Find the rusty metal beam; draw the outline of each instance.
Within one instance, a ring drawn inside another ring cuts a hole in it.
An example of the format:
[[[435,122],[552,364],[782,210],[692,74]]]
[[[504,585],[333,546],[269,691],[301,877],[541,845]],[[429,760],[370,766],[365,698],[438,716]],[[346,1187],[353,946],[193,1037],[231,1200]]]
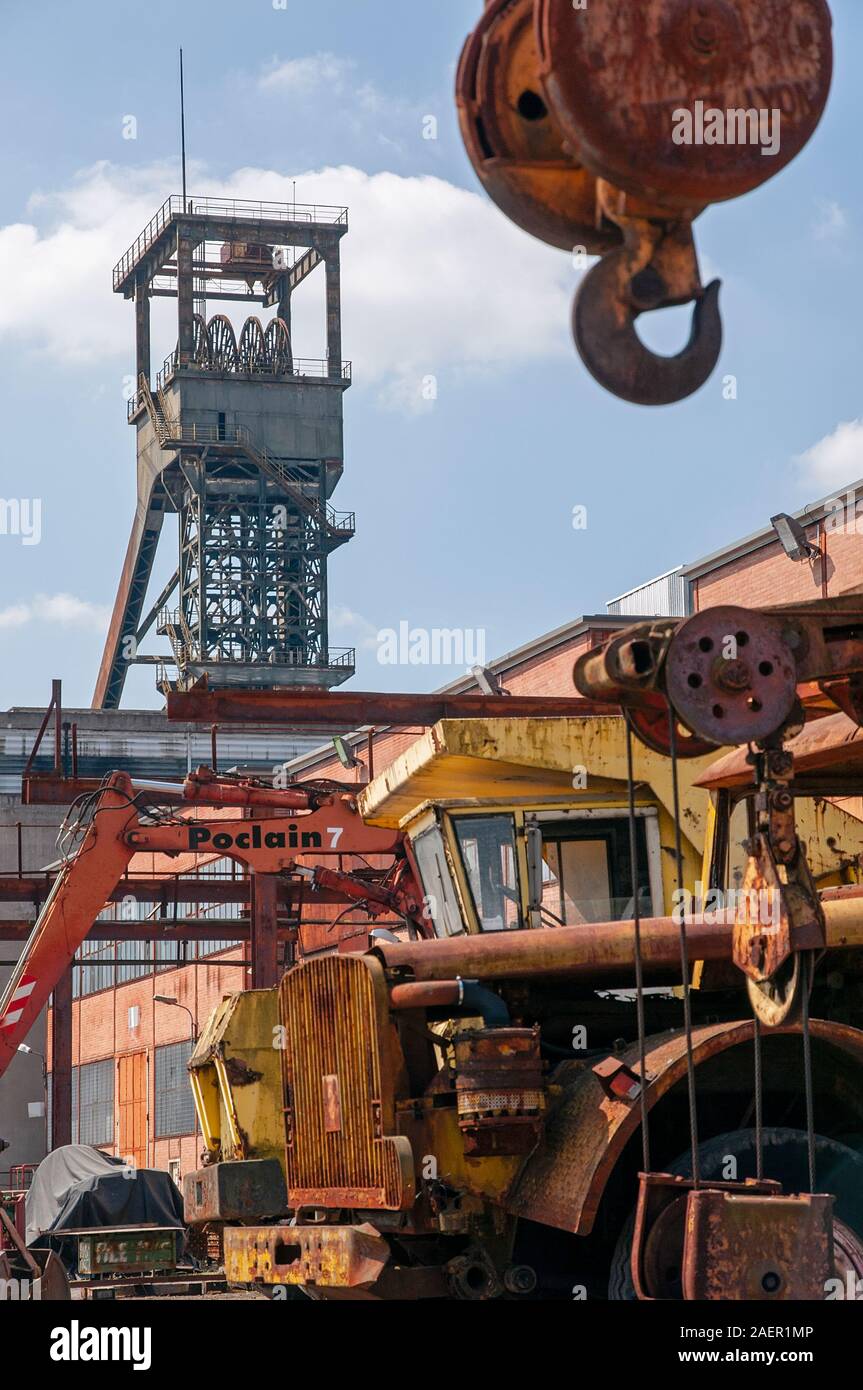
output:
[[[161,905],[167,912],[173,903],[248,904],[251,899],[251,879],[184,879],[135,877],[121,880],[107,901],[120,902],[127,898]],[[22,876],[0,876],[0,902],[22,902],[39,906],[49,894],[54,875]],[[353,900],[336,891],[312,888],[307,884],[278,881],[277,899],[280,904],[293,904],[300,900],[310,903],[343,905]]]
[[[150,300],[147,284],[143,280],[136,282],[135,293],[136,347],[136,382],[143,375],[149,383],[151,370],[151,335]]]
[[[428,694],[280,689],[253,691],[213,690],[205,688],[167,694],[167,715],[169,720],[224,725],[235,723],[305,725],[314,729],[343,731],[371,724],[397,726],[429,726],[445,718],[551,718],[600,715],[618,717],[617,708],[570,696],[489,696],[477,694]]]
[[[787,741],[787,751],[793,755],[795,780],[802,780],[804,776],[822,773],[860,777],[863,773],[863,729],[845,713],[840,712],[812,721],[795,737]],[[753,784],[753,766],[747,760],[747,747],[733,749],[716,760],[702,776],[696,780],[695,785],[711,789],[744,787]]]
[[[72,1018],[73,1012],[72,967],[63,971],[53,991],[51,1015],[51,1073],[52,1121],[50,1141],[51,1147],[55,1148],[72,1143]]]
[[[277,900],[278,881],[274,874],[255,874],[252,880],[253,887],[251,921],[251,933],[252,989],[270,989],[278,983],[280,973],[278,963]]]

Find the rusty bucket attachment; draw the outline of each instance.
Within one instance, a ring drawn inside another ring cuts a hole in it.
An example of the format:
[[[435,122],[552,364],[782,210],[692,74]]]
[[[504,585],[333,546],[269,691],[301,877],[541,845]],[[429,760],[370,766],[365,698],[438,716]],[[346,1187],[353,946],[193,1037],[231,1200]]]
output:
[[[832,1196],[822,1194],[786,1196],[777,1181],[749,1179],[743,1182],[715,1182],[697,1188],[691,1178],[663,1173],[641,1173],[630,1269],[639,1301],[686,1300],[816,1301],[824,1298],[826,1284],[834,1273]]]
[[[686,1233],[683,1256],[683,1298],[689,1301],[821,1301],[834,1271],[833,1238],[833,1196],[825,1194],[766,1196],[707,1188],[691,1192],[687,1200]]]
[[[5,1252],[0,1246],[0,1279],[16,1281],[24,1292],[20,1295],[29,1301],[66,1301],[70,1299],[70,1288],[67,1273],[59,1257],[55,1252],[48,1250],[33,1252],[28,1249],[21,1234],[4,1208],[0,1205],[0,1235],[7,1246]]]
[[[678,1300],[683,1298],[683,1258],[685,1241],[688,1197],[695,1187],[693,1180],[680,1175],[641,1172],[640,1176],[631,1259],[631,1273],[637,1297],[640,1301]],[[775,1182],[747,1180],[746,1184],[714,1184],[716,1188],[729,1187],[765,1195],[781,1194],[781,1185]]]

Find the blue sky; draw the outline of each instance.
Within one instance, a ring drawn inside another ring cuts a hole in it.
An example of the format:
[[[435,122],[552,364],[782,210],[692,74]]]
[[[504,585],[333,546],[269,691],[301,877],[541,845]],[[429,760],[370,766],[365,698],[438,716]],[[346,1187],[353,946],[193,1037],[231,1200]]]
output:
[[[272,0],[152,0],[146,7],[118,0],[77,5],[4,0],[0,30],[7,62],[0,102],[5,141],[0,193],[0,373],[4,421],[0,496],[41,501],[41,543],[0,535],[0,706],[46,703],[51,676],[62,675],[66,703],[89,703],[134,505],[134,432],[125,424],[124,377],[134,369],[132,307],[111,295],[110,269],[167,194],[178,190],[176,44],[186,48],[190,188],[285,198],[295,177],[298,197],[350,204],[353,227],[343,246],[344,349],[354,364],[354,385],[346,397],[346,461],[335,505],[357,512],[357,537],[330,562],[331,642],[359,648],[358,686],[416,690],[441,684],[457,671],[378,664],[375,633],[398,626],[483,629],[489,658],[584,613],[603,611],[606,599],[681,562],[690,561],[863,474],[860,251],[863,222],[859,145],[863,7],[858,0],[833,0],[838,62],[828,112],[815,138],[791,167],[752,196],[708,210],[697,226],[704,269],[722,277],[726,341],[720,368],[702,393],[676,407],[647,411],[610,398],[584,372],[569,341],[570,300],[578,279],[568,256],[518,233],[481,195],[458,135],[451,87],[460,46],[480,11],[480,1],[323,0],[273,9]],[[311,286],[295,335],[299,355],[321,356],[320,309]],[[682,310],[650,331],[655,344],[674,351],[687,332]],[[125,703],[156,706],[151,671],[133,672]],[[732,372],[738,379],[738,400],[723,400],[722,378]],[[587,506],[587,529],[571,526],[575,506]],[[422,138],[427,115],[438,118],[438,139]],[[422,399],[421,382],[436,377],[437,400]],[[137,139],[123,139],[124,117],[137,120]],[[169,542],[160,562],[166,576],[174,558]]]

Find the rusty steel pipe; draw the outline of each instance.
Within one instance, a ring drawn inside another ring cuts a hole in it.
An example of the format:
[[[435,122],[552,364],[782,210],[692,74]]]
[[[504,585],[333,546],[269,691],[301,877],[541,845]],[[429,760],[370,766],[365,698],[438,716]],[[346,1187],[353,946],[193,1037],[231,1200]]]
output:
[[[634,924],[630,921],[614,921],[569,927],[506,932],[398,944],[380,943],[373,950],[388,970],[411,971],[416,982],[451,982],[455,976],[486,981],[524,980],[532,978],[580,980],[593,984],[631,986],[634,967]],[[678,924],[671,916],[643,919],[640,925],[645,978],[672,983],[680,981]],[[848,896],[825,896],[823,904],[827,925],[827,950],[863,949],[863,905],[858,891],[852,889]],[[688,955],[690,962],[732,960],[732,924],[687,924]]]
[[[306,789],[294,788],[281,789],[223,782],[214,778],[210,779],[191,774],[185,781],[182,788],[183,800],[209,806],[274,808],[288,810],[313,810],[334,801],[333,795]]]
[[[395,985],[390,994],[390,1007],[395,1010],[444,1007],[460,1004],[462,995],[462,982],[455,980],[436,980],[434,981],[421,981]]]

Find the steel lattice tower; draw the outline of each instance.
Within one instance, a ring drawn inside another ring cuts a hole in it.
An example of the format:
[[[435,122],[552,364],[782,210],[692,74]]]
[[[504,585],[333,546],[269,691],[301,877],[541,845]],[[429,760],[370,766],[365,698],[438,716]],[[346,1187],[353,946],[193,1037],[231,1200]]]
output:
[[[136,389],[129,403],[129,419],[137,429],[137,507],[93,702],[95,708],[118,707],[129,664],[158,662],[160,688],[187,688],[206,673],[210,686],[336,685],[353,673],[353,652],[328,649],[327,559],[354,531],[353,513],[337,513],[328,502],[343,469],[343,395],[350,382],[350,364],[341,361],[340,242],[348,227],[346,208],[172,197],[167,201],[114,269],[114,291],[134,300],[136,313]],[[294,356],[291,332],[291,295],[321,263],[326,275],[327,359],[318,362]],[[177,347],[151,379],[150,303],[158,295],[177,299]],[[145,612],[144,605],[164,516],[171,511],[179,517],[179,556],[173,577]],[[222,312],[207,319],[207,300],[259,305],[274,311],[267,322],[249,315],[238,333]],[[154,623],[171,645],[164,659],[140,656],[139,645]]]

